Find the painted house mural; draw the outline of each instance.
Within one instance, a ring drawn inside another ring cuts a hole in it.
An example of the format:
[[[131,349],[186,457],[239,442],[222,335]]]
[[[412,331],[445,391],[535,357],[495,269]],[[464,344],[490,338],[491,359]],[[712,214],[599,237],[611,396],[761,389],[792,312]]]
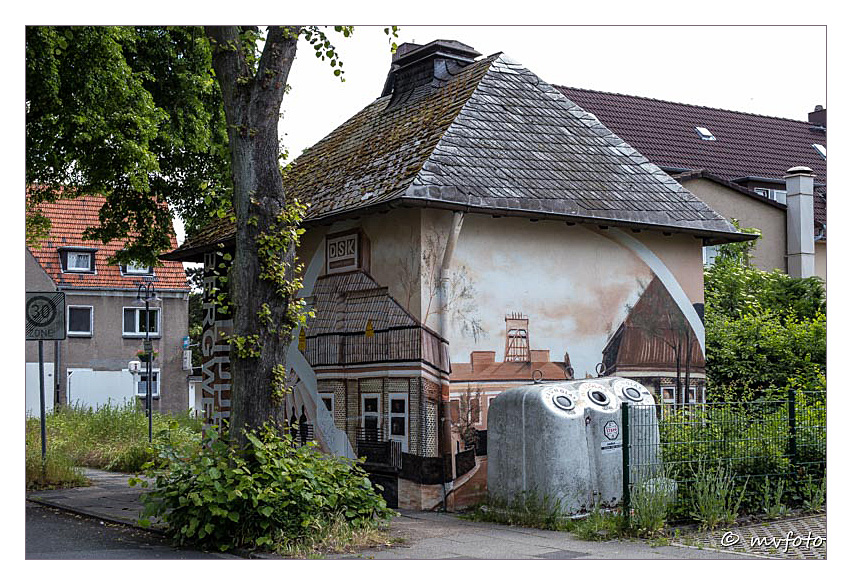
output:
[[[506,388],[534,381],[592,377],[627,365],[612,344],[625,342],[653,299],[664,298],[703,356],[703,245],[749,239],[549,84],[499,53],[483,58],[470,47],[454,41],[436,41],[425,46],[404,44],[395,55],[383,95],[297,159],[287,177],[287,192],[310,204],[298,257],[305,266],[303,296],[316,315],[294,337],[286,362],[295,388],[286,405],[288,416],[324,449],[341,455],[366,457],[369,471],[394,506],[424,509],[461,503],[484,486],[486,459],[471,449],[471,428],[487,428],[487,400]],[[218,255],[233,244],[232,223],[215,223],[166,257],[173,259],[205,259],[211,280]],[[204,392],[211,404],[210,422],[226,406],[227,368],[211,344]],[[655,390],[672,368],[647,369],[646,383]],[[696,355],[691,375],[698,381],[701,362]],[[465,426],[461,413],[477,417]],[[210,328],[227,326],[211,318]]]

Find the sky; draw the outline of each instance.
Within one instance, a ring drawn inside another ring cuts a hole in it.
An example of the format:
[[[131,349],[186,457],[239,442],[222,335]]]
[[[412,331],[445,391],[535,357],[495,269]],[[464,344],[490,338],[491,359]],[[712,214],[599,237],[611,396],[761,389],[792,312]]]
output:
[[[806,121],[815,104],[827,106],[826,75],[826,26],[401,26],[396,43],[411,42],[424,44],[436,39],[451,39],[470,45],[485,56],[500,52],[526,67],[548,83],[638,96]],[[285,98],[280,133],[292,159],[379,96],[391,63],[389,39],[381,26],[358,26],[350,39],[330,33],[342,58],[346,82],[336,79],[327,63],[316,59],[310,46],[301,41],[289,80],[291,91]]]
[[[342,58],[345,82],[334,76],[328,61],[317,60],[310,45],[301,39],[288,81],[291,88],[284,98],[279,134],[290,161],[380,96],[392,59],[390,42],[425,44],[437,39],[456,40],[471,46],[484,56],[501,52],[551,84],[590,89],[806,121],[807,115],[817,104],[827,107],[826,26],[778,25],[755,26],[635,25],[591,25],[521,26],[499,25],[441,26],[401,25],[396,39],[386,34],[382,25],[355,26],[354,34],[347,39],[329,28],[327,32]],[[179,221],[176,226],[180,242],[184,238]]]

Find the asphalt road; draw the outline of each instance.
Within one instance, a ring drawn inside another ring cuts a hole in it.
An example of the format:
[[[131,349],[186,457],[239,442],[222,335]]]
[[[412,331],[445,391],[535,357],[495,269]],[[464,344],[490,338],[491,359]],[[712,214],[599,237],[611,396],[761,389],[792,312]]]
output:
[[[234,559],[241,558],[231,555],[174,548],[164,539],[155,534],[121,525],[104,522],[27,502],[26,507],[26,526],[25,559],[30,560],[123,560]]]

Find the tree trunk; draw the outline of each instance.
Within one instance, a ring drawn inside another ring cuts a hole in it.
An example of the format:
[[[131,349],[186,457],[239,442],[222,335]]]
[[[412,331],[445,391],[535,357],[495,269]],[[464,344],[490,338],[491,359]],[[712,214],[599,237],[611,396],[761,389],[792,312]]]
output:
[[[271,420],[283,426],[286,420],[283,403],[273,399],[275,383],[273,367],[285,363],[291,332],[279,332],[275,325],[281,323],[290,301],[280,296],[275,282],[262,278],[264,267],[259,256],[258,237],[272,229],[277,215],[287,206],[279,161],[278,125],[280,108],[288,75],[295,56],[299,27],[270,27],[262,55],[255,71],[246,54],[246,42],[240,37],[251,30],[239,27],[207,27],[207,33],[213,44],[213,65],[222,90],[227,122],[233,175],[233,206],[236,218],[236,246],[229,278],[230,300],[234,309],[234,339],[246,341],[246,351],[238,351],[233,341],[231,347],[232,396],[230,429],[232,440],[243,443],[242,431],[256,428]],[[258,315],[265,306],[270,310],[271,321],[262,320]],[[284,253],[293,255],[292,249]]]

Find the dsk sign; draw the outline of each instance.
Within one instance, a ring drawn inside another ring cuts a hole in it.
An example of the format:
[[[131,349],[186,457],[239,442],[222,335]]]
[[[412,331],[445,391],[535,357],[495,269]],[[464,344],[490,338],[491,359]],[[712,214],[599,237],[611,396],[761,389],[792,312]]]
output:
[[[62,340],[66,338],[65,315],[65,292],[26,292],[26,340]]]

